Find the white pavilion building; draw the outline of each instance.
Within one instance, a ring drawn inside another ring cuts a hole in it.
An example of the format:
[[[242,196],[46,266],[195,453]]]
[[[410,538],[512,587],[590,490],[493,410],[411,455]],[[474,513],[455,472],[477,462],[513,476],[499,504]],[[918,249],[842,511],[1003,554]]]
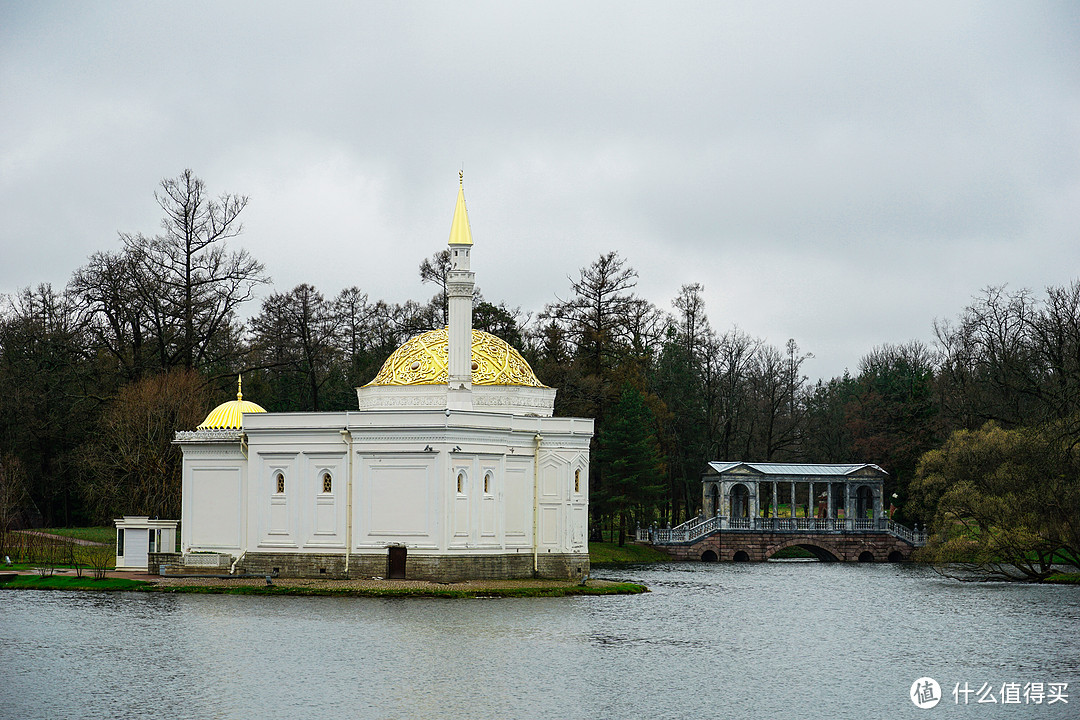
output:
[[[268,413],[241,397],[217,407],[195,431],[177,433],[175,441],[183,451],[181,541],[184,568],[299,577],[387,577],[445,581],[518,577],[581,578],[588,574],[588,471],[593,419],[552,417],[556,390],[542,385],[516,349],[494,335],[471,329],[474,274],[469,267],[472,243],[463,190],[460,186],[449,240],[452,268],[448,277],[449,327],[415,336],[395,351],[371,383],[357,389],[357,412]]]

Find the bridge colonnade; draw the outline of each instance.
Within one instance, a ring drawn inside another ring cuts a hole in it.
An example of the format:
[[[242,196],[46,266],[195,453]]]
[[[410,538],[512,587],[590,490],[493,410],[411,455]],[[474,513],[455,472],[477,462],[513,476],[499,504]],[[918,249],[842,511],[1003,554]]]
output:
[[[830,520],[840,519],[877,520],[884,518],[884,481],[888,474],[878,466],[869,464],[852,465],[767,463],[731,463],[715,462],[710,464],[702,478],[703,512],[706,518],[721,516],[733,519],[744,518],[780,518],[780,505],[787,504],[789,518],[803,517]]]

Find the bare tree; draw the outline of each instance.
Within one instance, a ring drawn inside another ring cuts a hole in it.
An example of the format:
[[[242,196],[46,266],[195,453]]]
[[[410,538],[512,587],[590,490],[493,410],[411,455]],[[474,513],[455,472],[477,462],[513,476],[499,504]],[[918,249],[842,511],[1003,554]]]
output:
[[[145,332],[148,326],[148,313],[139,290],[142,283],[137,279],[138,265],[133,253],[126,249],[118,252],[99,252],[91,256],[87,265],[77,270],[69,282],[67,291],[75,301],[80,318],[96,348],[102,349],[115,359],[123,376],[128,379],[140,379],[145,369],[146,361]]]
[[[437,294],[431,299],[431,305],[435,313],[435,323],[439,326],[444,326],[448,324],[448,310],[447,277],[451,267],[451,257],[449,249],[444,249],[423,260],[419,267],[420,280],[424,283],[432,283],[438,287]]]
[[[204,366],[218,359],[213,357],[219,333],[229,333],[238,306],[251,298],[255,286],[268,282],[263,266],[245,250],[229,252],[224,242],[239,235],[243,229],[239,217],[249,201],[246,196],[224,194],[214,200],[207,196],[203,182],[189,168],[176,178],[163,180],[155,198],[165,214],[161,224],[163,232],[151,239],[141,234],[121,234],[125,247],[137,264],[136,279],[141,298],[150,310],[147,320],[155,333],[163,368],[180,365],[189,369]]]
[[[1034,359],[1039,365],[1039,371],[1041,399],[1047,407],[1047,416],[1066,419],[1080,411],[1080,281],[1075,281],[1067,287],[1047,287],[1047,298],[1040,311],[1031,318],[1029,330]]]
[[[340,365],[341,355],[339,336],[343,318],[329,302],[310,284],[300,284],[287,294],[275,293],[264,300],[260,314],[251,323],[256,346],[266,366],[285,368],[303,378],[306,389],[306,405],[312,410],[319,410],[320,390]]]
[[[350,359],[354,358],[370,347],[372,324],[379,314],[377,305],[369,302],[368,295],[355,286],[341,291],[333,302],[335,314],[340,318],[343,343],[343,348]]]
[[[752,412],[750,385],[751,372],[762,343],[736,328],[723,336],[717,349],[715,370],[718,396],[717,421],[719,428],[718,449],[722,458],[735,459],[740,452],[744,458],[749,458],[754,416]]]
[[[71,453],[92,429],[99,378],[88,348],[90,344],[77,321],[77,315],[68,296],[54,291],[50,285],[42,284],[33,289],[27,288],[8,298],[0,313],[0,390],[4,410],[0,415],[0,437],[4,442],[3,449],[19,455],[27,474],[27,489],[46,522],[66,523],[70,517],[73,499]]]
[[[26,491],[24,471],[21,463],[15,455],[5,455],[0,461],[0,553],[4,553],[7,549],[9,544],[9,533],[17,527],[17,523],[25,504],[29,499]]]
[[[703,341],[711,332],[707,316],[704,309],[705,302],[702,296],[704,289],[703,285],[699,283],[683,284],[672,304],[678,312],[679,328],[679,336],[684,345],[686,357],[691,358],[700,358],[699,350]]]
[[[196,372],[180,369],[147,377],[124,387],[108,405],[100,422],[100,431],[94,442],[85,448],[80,464],[82,493],[96,517],[101,520],[123,513],[165,517],[179,517],[181,495],[181,458],[172,445],[176,430],[194,429],[202,421],[211,403],[206,385]]]
[[[1036,302],[1027,290],[1007,292],[1003,286],[987,287],[980,297],[967,307],[956,325],[946,322],[935,323],[935,331],[942,354],[942,372],[947,382],[947,391],[944,397],[950,412],[961,419],[965,426],[977,427],[987,420],[995,420],[1009,427],[1044,420],[1042,401],[1042,376],[1030,332],[1038,317]]]
[[[582,268],[578,280],[570,279],[573,297],[565,301],[561,300],[547,306],[541,317],[559,322],[565,329],[579,356],[588,361],[588,372],[601,374],[613,365],[621,347],[625,347],[628,336],[627,322],[636,299],[631,292],[637,283],[637,274],[613,251],[601,256],[587,268]]]

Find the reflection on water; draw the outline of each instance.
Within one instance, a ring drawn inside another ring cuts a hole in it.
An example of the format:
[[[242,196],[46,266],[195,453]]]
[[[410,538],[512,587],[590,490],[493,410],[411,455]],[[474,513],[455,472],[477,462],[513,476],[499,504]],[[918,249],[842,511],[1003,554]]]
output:
[[[956,583],[919,567],[780,562],[760,564],[683,564],[595,571],[593,575],[646,582],[653,591],[647,595],[590,598],[449,600],[306,598],[0,591],[0,717],[347,718],[481,717],[612,718],[632,717],[843,718],[886,717],[1077,718],[1080,684],[1076,630],[1080,625],[1080,589],[1072,587]],[[1069,705],[957,707],[952,700],[954,684],[1070,682]],[[946,697],[934,711],[918,710],[907,697],[910,684],[922,675],[937,678]]]

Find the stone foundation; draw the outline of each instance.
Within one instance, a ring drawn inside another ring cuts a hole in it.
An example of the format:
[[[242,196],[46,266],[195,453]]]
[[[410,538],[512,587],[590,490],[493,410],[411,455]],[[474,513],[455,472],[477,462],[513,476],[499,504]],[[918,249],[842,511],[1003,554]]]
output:
[[[179,553],[159,552],[157,553],[148,553],[148,568],[147,573],[155,575],[160,575],[162,566],[172,567],[181,565],[183,556]]]
[[[297,578],[386,578],[389,574],[389,558],[387,552],[350,555],[347,575],[344,554],[278,553],[248,552],[238,564],[237,573]],[[438,582],[460,582],[470,580],[495,580],[533,577],[533,557],[531,553],[478,555],[436,555],[407,552],[404,579]],[[587,553],[563,554],[546,553],[538,556],[538,578],[578,580],[587,575],[591,569]]]
[[[172,553],[150,553],[148,557],[148,572],[152,574],[181,575],[212,575],[229,574],[235,556],[225,553],[192,553],[188,554]]]

